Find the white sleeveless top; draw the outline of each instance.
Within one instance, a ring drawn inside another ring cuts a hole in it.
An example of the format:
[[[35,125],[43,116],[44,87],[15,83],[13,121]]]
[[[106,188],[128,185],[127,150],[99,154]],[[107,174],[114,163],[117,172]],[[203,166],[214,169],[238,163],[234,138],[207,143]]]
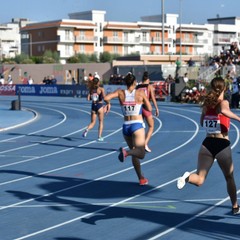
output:
[[[123,115],[126,116],[132,116],[141,115],[142,113],[142,104],[137,104],[135,100],[135,96],[136,90],[134,89],[131,93],[127,90],[125,90],[125,99],[122,105],[121,106]]]

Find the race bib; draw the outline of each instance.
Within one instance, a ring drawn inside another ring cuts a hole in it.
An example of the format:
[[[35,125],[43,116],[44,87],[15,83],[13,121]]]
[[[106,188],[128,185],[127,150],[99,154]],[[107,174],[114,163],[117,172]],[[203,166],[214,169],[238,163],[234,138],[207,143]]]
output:
[[[122,111],[124,116],[128,116],[139,115],[139,109],[138,105],[134,102],[124,102],[122,106]]]
[[[206,130],[207,133],[212,134],[221,133],[221,129],[220,120],[219,116],[215,115],[207,115],[209,116],[205,116],[203,122],[203,126]]]
[[[99,97],[100,96],[96,93],[93,93],[91,96],[91,97],[94,102],[97,101],[98,101]]]

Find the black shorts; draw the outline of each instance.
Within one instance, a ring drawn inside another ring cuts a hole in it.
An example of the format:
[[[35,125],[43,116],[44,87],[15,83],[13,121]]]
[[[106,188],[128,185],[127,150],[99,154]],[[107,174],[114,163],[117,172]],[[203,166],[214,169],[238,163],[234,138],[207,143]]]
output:
[[[206,147],[212,155],[215,158],[217,154],[223,150],[224,149],[230,146],[230,141],[228,139],[218,138],[206,137],[202,143],[202,145]]]

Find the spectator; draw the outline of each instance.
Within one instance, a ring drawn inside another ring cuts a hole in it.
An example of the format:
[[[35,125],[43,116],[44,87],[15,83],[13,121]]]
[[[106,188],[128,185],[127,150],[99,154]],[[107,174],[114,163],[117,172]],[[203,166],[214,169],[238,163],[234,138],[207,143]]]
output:
[[[187,61],[188,67],[194,67],[195,66],[195,62],[191,59],[193,58],[191,58]]]
[[[166,77],[165,82],[170,84],[174,82],[175,82],[175,81],[171,74],[169,74],[167,78]]]
[[[4,76],[5,75],[1,74],[0,79],[0,85],[3,85],[5,82]]]
[[[175,80],[179,75],[179,71],[181,67],[181,62],[178,56],[175,62],[176,66],[175,76]]]
[[[50,79],[50,84],[54,85],[57,84],[57,80],[53,74]]]
[[[93,76],[90,72],[88,76],[88,81],[92,81],[93,80]]]
[[[34,82],[34,81],[31,76],[29,76],[28,81],[28,85],[32,85]]]
[[[13,84],[13,80],[11,75],[8,75],[7,83],[11,85]]]
[[[50,76],[46,76],[48,77],[44,77],[43,82],[43,84],[47,85],[51,84],[51,81]]]
[[[237,79],[238,78],[234,78],[232,85],[232,89],[231,102],[231,108],[239,108],[239,85]]]
[[[188,86],[189,79],[188,78],[188,73],[185,73],[183,79],[184,83],[185,81],[186,86]]]

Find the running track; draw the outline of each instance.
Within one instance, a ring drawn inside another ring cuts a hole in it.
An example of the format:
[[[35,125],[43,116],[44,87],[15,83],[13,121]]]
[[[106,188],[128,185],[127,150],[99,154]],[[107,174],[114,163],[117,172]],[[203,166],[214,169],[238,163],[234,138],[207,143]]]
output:
[[[200,189],[189,184],[182,190],[176,189],[176,179],[187,170],[195,172],[198,149],[206,133],[199,126],[200,109],[197,105],[193,105],[159,102],[160,117],[155,119],[155,131],[150,143],[151,153],[147,153],[142,163],[143,174],[149,179],[149,186],[139,186],[129,158],[123,164],[118,161],[118,150],[120,146],[126,147],[121,131],[122,117],[117,101],[112,101],[112,111],[105,117],[104,142],[97,142],[97,125],[89,134],[85,140],[80,136],[90,121],[90,103],[81,98],[29,97],[22,97],[22,106],[36,113],[34,120],[15,128],[11,128],[0,133],[0,184],[1,188],[0,197],[1,207],[0,240],[16,239],[53,240],[125,240],[182,239],[186,240],[211,239],[240,239],[240,216],[231,216],[231,205],[226,190],[224,178],[217,164],[213,166],[206,182]],[[239,123],[232,120],[230,135],[232,145],[237,188],[240,189]],[[10,98],[1,96],[1,104],[10,105]],[[11,123],[10,119],[5,119]]]

